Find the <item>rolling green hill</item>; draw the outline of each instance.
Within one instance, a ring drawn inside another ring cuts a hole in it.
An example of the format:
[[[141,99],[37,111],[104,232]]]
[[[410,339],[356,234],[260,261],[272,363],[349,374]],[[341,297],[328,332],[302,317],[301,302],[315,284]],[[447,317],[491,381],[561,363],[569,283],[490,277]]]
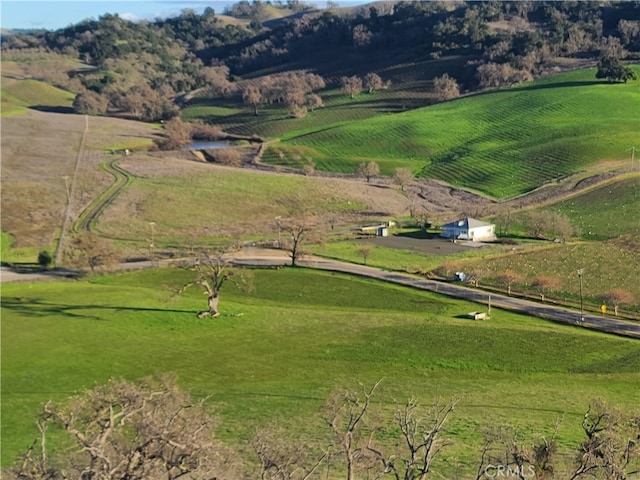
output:
[[[639,81],[616,84],[603,83],[595,79],[595,70],[588,69],[565,73],[508,89],[471,96],[396,115],[382,115],[366,120],[331,125],[287,134],[279,149],[305,147],[306,155],[314,159],[318,168],[352,173],[361,161],[379,161],[383,173],[391,173],[394,167],[410,164],[419,175],[443,180],[453,184],[475,189],[495,197],[508,197],[528,191],[546,182],[587,168],[599,162],[627,158],[632,145],[640,144],[640,121],[638,115],[640,100]],[[634,66],[635,73],[640,74],[640,66]]]

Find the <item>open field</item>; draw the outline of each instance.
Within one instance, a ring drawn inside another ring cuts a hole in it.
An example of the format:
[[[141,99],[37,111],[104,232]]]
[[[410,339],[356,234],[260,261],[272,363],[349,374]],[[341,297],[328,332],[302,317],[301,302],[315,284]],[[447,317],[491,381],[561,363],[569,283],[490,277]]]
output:
[[[156,242],[160,245],[188,245],[197,237],[202,240],[218,236],[244,235],[258,237],[267,235],[273,238],[277,235],[276,217],[287,215],[287,204],[280,201],[294,196],[303,199],[313,217],[312,222],[321,225],[327,224],[326,215],[331,212],[345,221],[352,221],[374,215],[391,217],[405,212],[407,201],[396,189],[338,179],[284,175],[216,166],[187,159],[135,155],[120,164],[136,176],[131,186],[120,196],[97,222],[96,227],[101,234],[122,240],[136,241],[146,238],[149,232],[148,221],[156,221]]]
[[[223,316],[216,320],[198,321],[193,313],[202,306],[202,295],[195,289],[177,297],[175,293],[191,276],[183,270],[160,269],[73,282],[3,285],[2,388],[2,465],[6,465],[32,442],[36,432],[33,421],[40,405],[48,399],[62,400],[77,390],[99,384],[114,376],[132,379],[163,371],[179,373],[180,383],[195,395],[211,394],[222,419],[218,434],[226,441],[242,449],[256,426],[280,424],[318,442],[326,434],[318,413],[323,402],[335,388],[357,388],[358,381],[368,384],[383,378],[383,384],[375,399],[377,408],[387,410],[413,394],[427,405],[437,398],[463,397],[445,433],[455,441],[437,468],[463,464],[469,472],[475,463],[482,429],[493,421],[516,425],[524,431],[550,431],[558,418],[563,418],[559,434],[560,446],[573,446],[579,437],[581,419],[590,398],[601,397],[629,411],[637,406],[637,386],[640,379],[640,350],[636,342],[495,310],[489,322],[473,322],[458,317],[477,308],[472,304],[344,275],[290,269],[253,271],[253,293],[243,294],[230,283],[222,296]]]
[[[371,119],[323,126],[315,130],[310,128],[291,131],[284,137],[286,141],[273,147],[285,152],[290,148],[305,147],[308,156],[322,167],[336,171],[355,171],[357,164],[363,161],[378,161],[387,173],[393,165],[404,166],[409,162],[423,175],[481,191],[495,197],[508,197],[528,191],[546,182],[585,169],[604,160],[617,161],[631,157],[630,147],[640,142],[637,116],[638,80],[622,85],[596,81],[594,69],[589,69],[560,74],[515,87],[459,99],[395,115],[379,115]]]

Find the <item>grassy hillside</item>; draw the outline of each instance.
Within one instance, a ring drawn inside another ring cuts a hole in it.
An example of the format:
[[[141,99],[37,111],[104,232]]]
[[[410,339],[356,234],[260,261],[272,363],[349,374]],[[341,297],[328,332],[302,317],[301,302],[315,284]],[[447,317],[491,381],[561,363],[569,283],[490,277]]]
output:
[[[389,409],[413,394],[427,405],[437,397],[463,396],[446,434],[456,442],[444,455],[449,464],[469,467],[476,461],[481,429],[493,420],[519,426],[524,431],[551,430],[557,419],[563,417],[559,437],[562,446],[572,445],[580,433],[580,422],[589,398],[602,397],[628,410],[636,407],[640,363],[636,341],[589,332],[495,310],[489,322],[472,322],[459,317],[476,305],[349,276],[296,269],[254,270],[252,294],[243,294],[228,283],[221,300],[222,318],[210,321],[197,320],[194,313],[202,307],[203,295],[195,289],[179,296],[175,292],[192,277],[185,271],[161,269],[124,275],[101,277],[83,281],[4,285],[2,304],[3,331],[2,340],[2,465],[10,463],[37,436],[33,421],[40,405],[48,399],[62,400],[79,390],[116,376],[131,379],[164,371],[178,373],[181,384],[196,395],[211,394],[222,418],[219,434],[231,444],[246,445],[257,424],[284,425],[312,438],[321,439],[325,433],[318,410],[334,388],[353,388],[385,378],[375,400],[377,408]]]
[[[71,107],[75,96],[71,93],[52,86],[46,83],[35,80],[19,80],[3,78],[2,82],[1,99],[2,115],[22,112],[25,107]]]
[[[640,143],[637,110],[640,101],[639,80],[623,84],[610,84],[596,81],[593,68],[561,74],[509,89],[477,95],[395,115],[381,115],[365,120],[290,132],[284,137],[286,142],[276,148],[305,147],[309,157],[319,160],[320,168],[353,172],[359,162],[372,160],[380,163],[387,174],[395,166],[404,166],[409,162],[421,175],[436,178],[481,191],[496,197],[507,197],[528,191],[545,182],[586,168],[598,162],[628,158],[630,146]],[[352,102],[355,109],[364,95]],[[635,71],[640,74],[640,66],[634,66]]]
[[[405,209],[406,199],[397,190],[376,188],[369,185],[354,185],[344,180],[292,175],[271,175],[249,170],[227,170],[196,162],[180,162],[141,157],[124,162],[122,166],[137,176],[130,187],[117,198],[97,223],[97,229],[107,237],[144,242],[149,233],[148,223],[151,218],[157,223],[156,240],[157,245],[189,245],[195,237],[204,242],[206,238],[237,233],[247,236],[277,235],[276,217],[287,215],[287,205],[281,200],[295,196],[302,199],[318,222],[329,212],[356,219],[370,211],[385,212],[390,216]],[[168,209],[166,205],[180,205],[179,210]]]
[[[582,194],[565,199],[548,208],[566,215],[571,219],[573,225],[580,231],[584,239],[597,240],[611,239],[623,235],[631,235],[636,237],[640,229],[640,220],[638,216],[640,209],[640,174],[631,177],[601,185]]]
[[[320,92],[325,108],[318,109],[301,119],[290,118],[288,111],[282,104],[262,105],[256,117],[251,107],[239,104],[237,98],[225,99],[212,99],[204,97],[197,97],[191,100],[181,115],[187,121],[199,120],[220,125],[226,131],[237,134],[267,137],[284,137],[290,132],[312,132],[344,122],[356,122],[383,114],[395,113],[426,106],[434,101],[432,79],[446,72],[457,73],[464,67],[464,57],[447,57],[437,60],[419,60],[398,64],[398,59],[360,52],[347,52],[337,58],[334,51],[330,51],[319,59],[314,57],[314,64],[290,65],[291,70],[306,69],[320,72],[331,83],[337,84],[340,75],[353,75],[354,64],[359,67],[358,75],[363,76],[369,72],[377,72],[392,84],[388,89],[376,91],[371,94],[364,93],[351,100],[338,88],[330,86]],[[274,73],[265,70],[263,74]]]

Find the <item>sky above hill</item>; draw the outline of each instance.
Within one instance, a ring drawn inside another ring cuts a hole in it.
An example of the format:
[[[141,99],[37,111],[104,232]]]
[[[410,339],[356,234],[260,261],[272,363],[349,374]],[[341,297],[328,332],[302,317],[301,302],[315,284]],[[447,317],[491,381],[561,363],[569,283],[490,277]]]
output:
[[[171,0],[140,0],[136,1],[120,0],[68,0],[64,1],[54,0],[0,0],[0,24],[3,29],[32,29],[41,28],[51,30],[62,28],[79,22],[85,19],[96,18],[106,13],[117,14],[121,17],[135,21],[176,16],[184,9],[193,9],[200,13],[208,6],[212,7],[217,13],[223,13],[225,8],[235,1]]]
[[[121,17],[132,21],[147,20],[177,16],[184,9],[192,9],[201,14],[206,7],[212,7],[217,14],[222,14],[227,6],[231,5],[238,0],[140,0],[136,1],[124,0],[68,0],[64,1],[54,0],[0,0],[0,26],[4,29],[41,29],[54,30],[66,27],[86,19],[96,19],[106,13],[117,14]],[[310,0],[305,2],[324,8],[327,0]],[[364,2],[350,0],[343,0],[336,2],[342,5],[352,5]]]

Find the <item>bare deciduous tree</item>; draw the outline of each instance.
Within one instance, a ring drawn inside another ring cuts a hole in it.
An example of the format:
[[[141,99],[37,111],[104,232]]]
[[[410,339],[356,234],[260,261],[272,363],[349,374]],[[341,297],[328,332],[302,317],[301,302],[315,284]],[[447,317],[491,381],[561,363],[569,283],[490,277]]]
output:
[[[304,106],[308,108],[312,112],[318,108],[322,108],[324,105],[321,97],[314,93],[310,93],[304,96]]]
[[[406,187],[412,183],[414,176],[410,168],[399,167],[394,170],[393,179],[396,184],[400,186],[402,192],[404,192]]]
[[[305,163],[303,167],[303,171],[305,175],[309,176],[313,174],[315,171],[315,163],[312,158],[307,158]]]
[[[208,93],[212,96],[223,96],[228,94],[232,90],[233,84],[229,80],[229,68],[224,65],[215,65],[217,66],[206,67],[202,68],[199,74],[203,82],[207,85]]]
[[[239,150],[235,148],[222,148],[218,149],[215,149],[215,151],[212,155],[218,163],[229,166],[240,166],[242,163],[242,158],[241,154]]]
[[[559,426],[558,422],[552,435],[548,439],[545,435],[534,441],[524,440],[524,435],[516,429],[506,426],[490,426],[485,433],[485,441],[480,453],[480,460],[476,475],[476,480],[489,479],[499,477],[516,478],[522,480],[533,478],[540,480],[553,480],[556,472],[558,459],[556,438]]]
[[[562,285],[561,281],[558,277],[550,275],[545,275],[541,274],[536,276],[533,280],[531,286],[537,291],[541,298],[541,302],[545,302],[545,297],[549,292],[553,292],[559,290]]]
[[[361,244],[357,249],[357,253],[362,256],[363,260],[363,264],[367,265],[367,260],[371,252],[372,248],[371,244],[366,243],[365,244]]]
[[[357,94],[361,93],[363,86],[361,78],[355,75],[353,76],[345,76],[341,77],[340,82],[343,91],[353,99]]]
[[[629,417],[599,401],[595,401],[589,406],[582,423],[582,428],[587,437],[581,444],[570,479],[593,478],[604,478],[608,480],[627,480],[640,473],[640,416],[636,415]]]
[[[478,79],[480,88],[500,87],[506,85],[511,85],[522,82],[532,80],[532,76],[530,72],[522,69],[517,69],[506,63],[500,63],[489,62],[478,66],[476,76]]]
[[[370,179],[380,173],[380,169],[379,164],[373,161],[368,162],[364,162],[360,163],[356,171],[356,175],[366,178],[367,182],[370,182]]]
[[[238,273],[232,266],[227,256],[235,250],[235,245],[228,245],[215,250],[202,250],[193,252],[194,258],[193,264],[186,267],[196,273],[196,278],[191,282],[182,287],[180,293],[195,285],[202,287],[203,291],[207,296],[207,309],[197,312],[198,318],[211,317],[217,317],[221,314],[218,308],[220,292],[225,282]],[[239,280],[238,283],[247,288],[249,284],[246,274],[238,275]]]
[[[369,30],[366,25],[358,24],[353,28],[352,33],[353,42],[354,46],[359,47],[364,47],[368,46],[371,42],[373,35]]]
[[[254,116],[258,116],[258,106],[264,101],[264,97],[262,91],[258,85],[248,84],[242,88],[242,99],[244,103],[253,107]]]
[[[192,140],[192,125],[184,122],[179,118],[176,117],[168,121],[164,126],[164,132],[166,137],[160,141],[160,148],[167,150],[171,150],[187,144]]]
[[[405,447],[395,454],[384,454],[381,450],[372,445],[373,434],[370,438],[367,448],[382,465],[382,474],[390,474],[397,480],[425,480],[429,474],[434,460],[450,442],[441,437],[442,429],[459,400],[455,399],[444,405],[437,403],[430,409],[423,411],[418,401],[414,398],[410,398],[404,406],[398,408],[395,415],[396,425],[400,432],[401,443]]]
[[[277,218],[277,223],[279,231],[283,233],[280,246],[289,251],[289,255],[291,259],[291,266],[296,266],[301,257],[305,254],[303,247],[308,241],[316,240],[320,240],[319,234],[314,227],[311,214],[311,206],[303,196],[295,195],[280,198],[278,202],[282,207],[286,209],[286,214]]]
[[[524,219],[524,222],[529,233],[532,238],[542,238],[549,225],[549,218],[548,213],[541,211],[533,211],[528,213],[527,213]]]
[[[605,300],[614,306],[614,315],[617,316],[620,305],[632,305],[635,300],[633,293],[626,289],[616,288],[608,291],[605,295]]]
[[[511,289],[513,284],[523,281],[523,276],[517,272],[510,270],[506,270],[498,274],[496,278],[499,282],[507,287],[508,294],[511,294]]]
[[[136,384],[121,380],[112,380],[107,384],[85,392],[73,398],[65,405],[46,404],[38,426],[42,434],[41,452],[36,458],[33,448],[28,451],[21,466],[12,472],[17,480],[35,480],[76,478],[98,480],[110,480],[150,478],[172,480],[180,478],[237,478],[239,463],[235,456],[215,440],[213,430],[215,421],[206,408],[203,400],[195,401],[178,387],[175,379],[163,376],[160,380],[148,379]],[[62,458],[48,460],[45,441],[46,425],[58,425],[71,436],[75,448],[69,453],[61,453]]]
[[[432,215],[423,202],[417,195],[414,195],[411,203],[409,207],[409,211],[410,215],[414,222],[418,227],[426,232],[430,228],[432,224],[431,219]]]
[[[500,206],[496,217],[494,220],[499,231],[499,235],[508,236],[510,227],[513,222],[512,213],[511,209],[507,206]]]
[[[303,217],[295,217],[297,218],[280,219],[279,222],[280,229],[285,233],[284,237],[282,241],[282,246],[289,251],[289,255],[291,259],[291,266],[296,266],[301,258],[304,254],[303,246],[310,234],[311,228],[307,223],[307,219]]]
[[[355,480],[358,463],[364,461],[367,455],[366,440],[361,433],[366,413],[370,406],[371,398],[381,381],[377,381],[370,389],[363,389],[363,398],[354,392],[335,393],[329,400],[325,409],[324,419],[334,435],[334,442],[341,448],[346,464],[347,480]]]
[[[460,94],[459,86],[455,79],[451,77],[446,73],[441,76],[434,79],[434,90],[437,100],[446,100],[458,97]]]
[[[380,89],[384,88],[385,84],[381,77],[377,74],[373,72],[368,72],[365,76],[363,80],[363,86],[367,89],[368,93],[372,93],[376,90],[380,90]]]
[[[556,212],[551,212],[548,216],[548,233],[554,236],[563,243],[565,243],[567,239],[571,238],[574,234],[576,230],[571,223],[570,218],[566,215]]]
[[[264,428],[255,434],[251,443],[254,450],[259,460],[260,476],[262,480],[304,480],[310,479],[329,455],[329,450],[322,451],[314,455],[310,447],[302,442],[290,439],[286,431],[276,428]]]

